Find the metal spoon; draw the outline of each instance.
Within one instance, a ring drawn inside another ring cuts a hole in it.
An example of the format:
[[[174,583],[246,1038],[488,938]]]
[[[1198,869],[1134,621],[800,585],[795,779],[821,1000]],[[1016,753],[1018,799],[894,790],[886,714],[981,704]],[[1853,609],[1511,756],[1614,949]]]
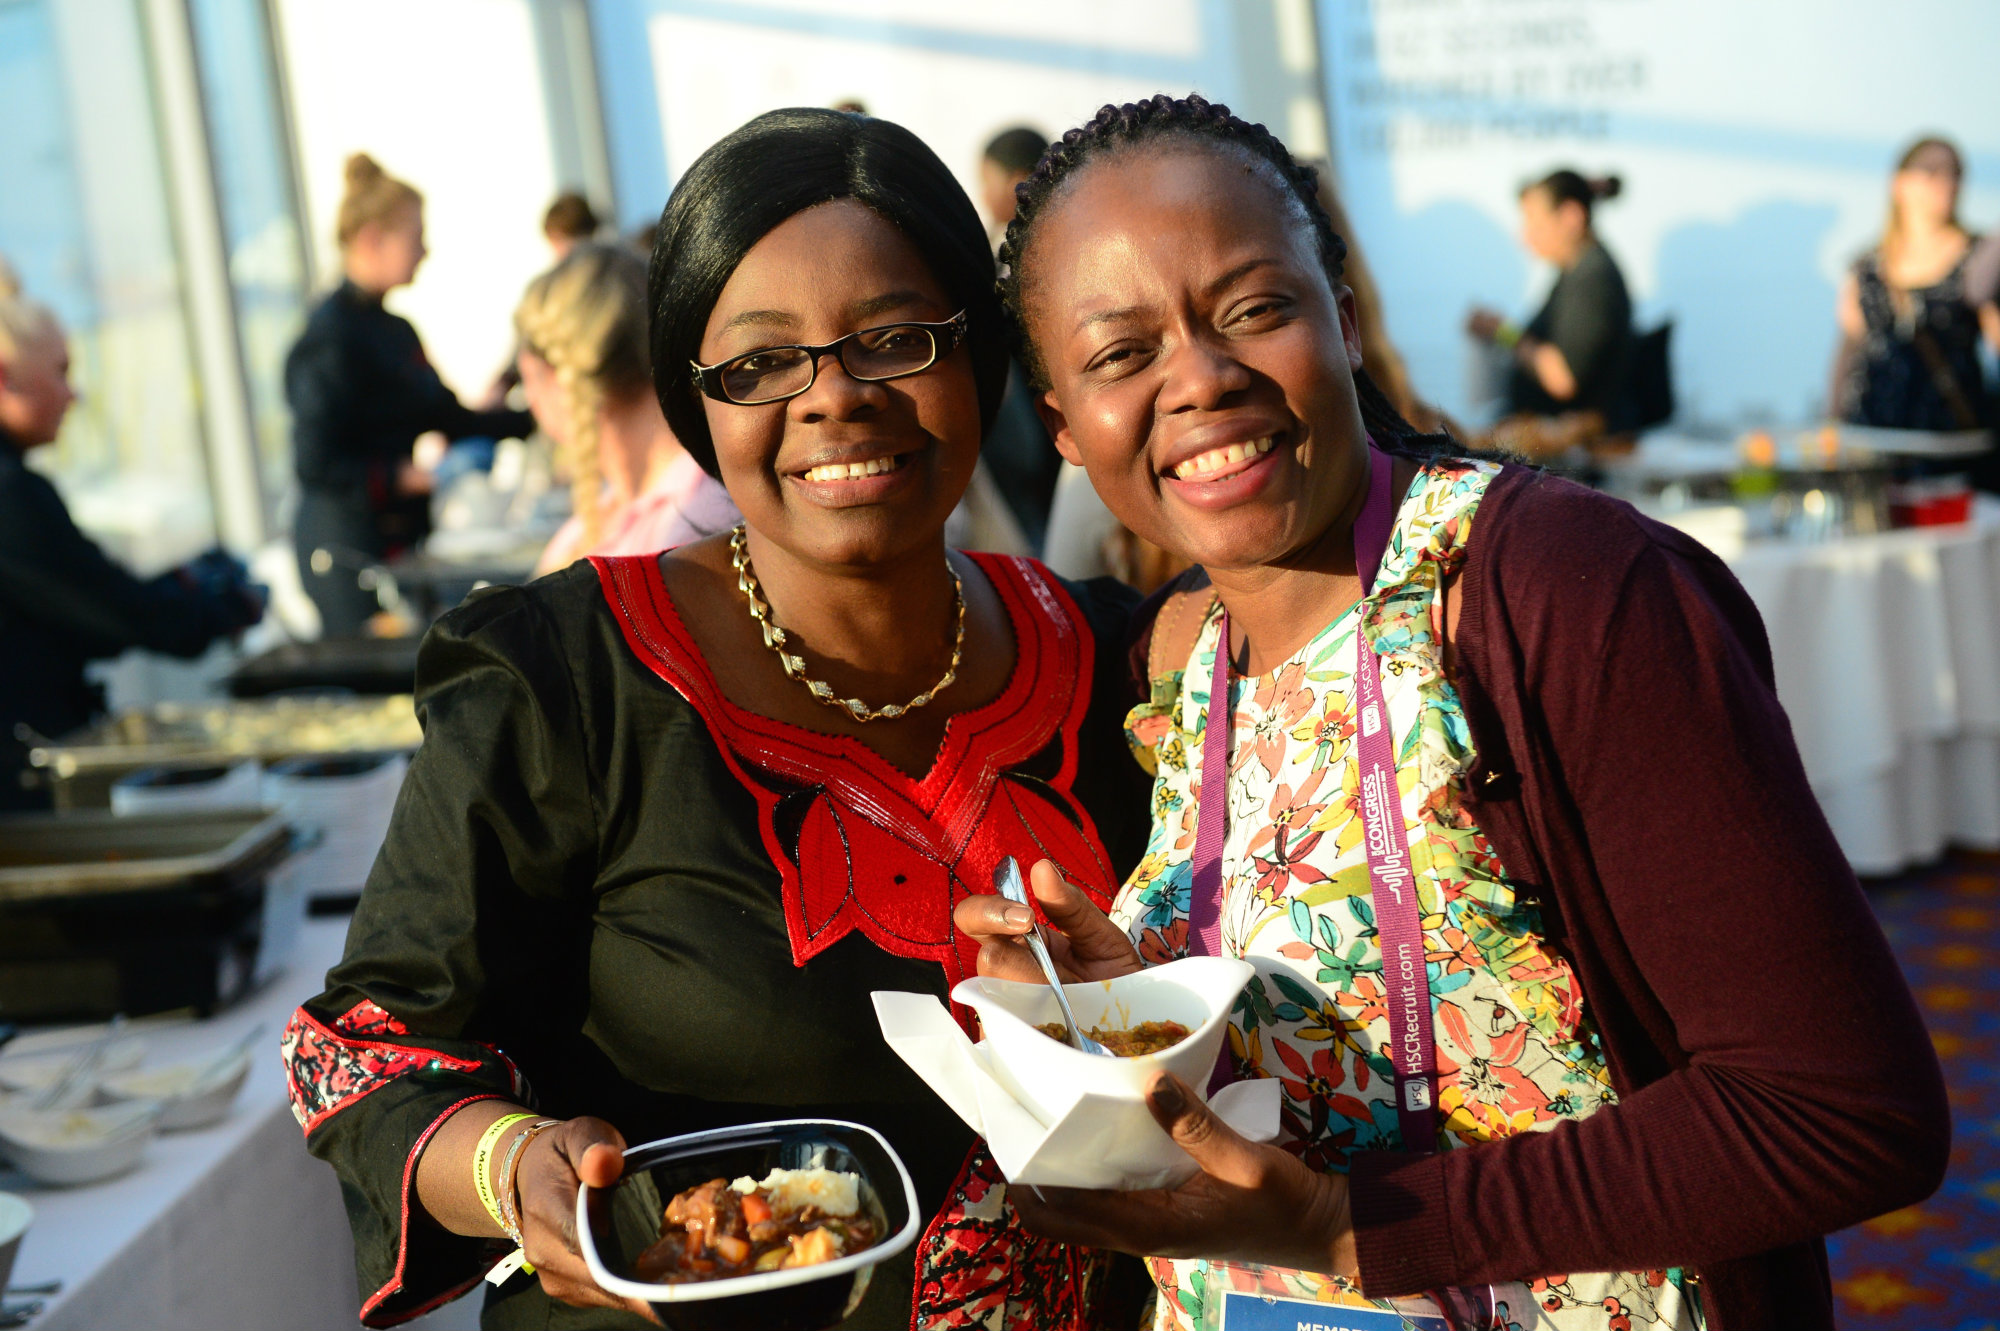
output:
[[[92,1040],[76,1053],[55,1081],[38,1095],[30,1107],[40,1111],[73,1109],[89,1099],[95,1088],[98,1070],[109,1048],[121,1033],[125,1019],[121,1012],[113,1017],[100,1036]]]
[[[1066,1027],[1071,1046],[1085,1053],[1112,1056],[1111,1051],[1085,1034],[1076,1022],[1044,938],[1042,926],[1038,919],[1026,940],[1054,993]],[[1032,910],[1018,865],[1012,856],[1003,856],[994,869],[993,879],[996,892],[1009,901]]]

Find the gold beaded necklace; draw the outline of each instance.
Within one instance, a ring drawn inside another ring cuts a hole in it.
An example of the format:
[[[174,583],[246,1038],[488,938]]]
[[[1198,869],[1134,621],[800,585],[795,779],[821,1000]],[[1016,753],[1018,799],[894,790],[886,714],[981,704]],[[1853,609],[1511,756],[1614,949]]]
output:
[[[872,708],[857,698],[838,698],[829,684],[807,676],[803,658],[786,650],[787,634],[772,618],[747,552],[746,526],[740,524],[733,529],[730,540],[732,565],[738,575],[738,586],[746,598],[751,616],[760,627],[764,644],[777,655],[787,677],[804,685],[820,704],[845,709],[856,721],[893,720],[924,706],[954,682],[961,658],[965,629],[965,601],[962,581],[947,557],[947,570],[953,579],[956,605],[954,642],[950,662],[941,680],[906,703]]]

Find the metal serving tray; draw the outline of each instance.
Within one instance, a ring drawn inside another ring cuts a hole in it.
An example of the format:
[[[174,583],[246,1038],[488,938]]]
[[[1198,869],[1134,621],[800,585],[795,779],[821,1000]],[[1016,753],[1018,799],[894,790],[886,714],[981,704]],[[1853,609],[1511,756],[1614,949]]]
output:
[[[228,675],[228,691],[235,698],[257,698],[291,690],[329,690],[373,697],[409,694],[412,688],[420,642],[418,637],[329,639],[312,642],[283,644],[242,662]]]
[[[238,883],[261,875],[286,855],[291,833],[285,814],[273,809],[249,808],[124,815],[92,810],[58,815],[0,816],[0,903],[13,904],[40,900]]]
[[[270,916],[272,875],[290,852],[291,833],[284,814],[258,807],[119,816],[98,812],[0,817],[0,1006],[11,1019],[26,1021],[99,1020],[120,1012],[135,1015],[185,1008],[206,1013],[236,1000],[257,975],[267,947],[282,949],[280,922]]]
[[[210,703],[168,703],[124,711],[66,737],[30,748],[29,761],[51,788],[57,810],[107,808],[111,786],[118,778],[145,767],[218,764],[252,756],[268,764],[294,758],[362,752],[415,751],[422,737],[409,693],[380,697],[278,697]]]

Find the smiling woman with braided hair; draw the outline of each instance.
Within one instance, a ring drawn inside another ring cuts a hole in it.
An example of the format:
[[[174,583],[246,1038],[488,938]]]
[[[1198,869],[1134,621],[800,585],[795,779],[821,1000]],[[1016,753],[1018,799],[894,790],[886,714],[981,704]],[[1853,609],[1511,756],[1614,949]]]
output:
[[[1163,1075],[1149,1089],[1155,1115],[1204,1169],[1178,1190],[1017,1197],[1024,1222],[1054,1237],[1151,1257],[1162,1328],[1309,1324],[1509,1329],[1831,1327],[1823,1234],[1924,1197],[1941,1178],[1950,1132],[1941,1079],[1913,999],[1811,794],[1772,684],[1770,656],[1754,606],[1711,553],[1616,501],[1528,469],[1459,457],[1449,437],[1416,437],[1368,378],[1336,236],[1305,173],[1274,136],[1199,97],[1103,108],[1053,146],[1020,192],[1002,287],[1053,438],[1127,528],[1199,566],[1140,619],[1148,697],[1127,728],[1156,771],[1151,843],[1107,916],[1045,865],[1032,878],[1072,977],[1101,980],[1190,952],[1243,956],[1258,972],[1233,1010],[1223,1077],[1275,1077],[1284,1091],[1281,1143],[1248,1143],[1210,1114],[1193,1088]],[[1028,912],[982,896],[957,908],[984,972],[1033,979],[1019,942]]]

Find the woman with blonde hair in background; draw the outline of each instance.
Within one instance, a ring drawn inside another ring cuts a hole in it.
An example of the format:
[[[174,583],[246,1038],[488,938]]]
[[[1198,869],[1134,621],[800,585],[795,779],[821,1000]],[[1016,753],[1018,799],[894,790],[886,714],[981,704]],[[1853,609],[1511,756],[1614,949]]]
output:
[[[302,493],[293,528],[302,581],[319,610],[325,636],[359,636],[377,609],[373,594],[356,582],[361,568],[390,558],[428,534],[431,477],[413,461],[414,442],[424,432],[439,431],[448,438],[525,436],[534,424],[528,412],[466,408],[431,367],[415,328],[382,305],[387,292],[410,283],[425,256],[423,198],[411,185],[390,176],[366,153],[349,157],[335,233],[342,253],[343,281],[316,306],[285,364],[285,389],[294,420],[295,467]]]
[[[515,314],[522,388],[539,427],[556,442],[571,482],[575,512],[545,549],[536,574],[553,572],[587,555],[648,554],[731,529],[741,519],[725,488],[682,447],[667,424],[652,386],[646,311],[645,262],[623,247],[586,243],[575,246],[562,262],[530,283]]]

